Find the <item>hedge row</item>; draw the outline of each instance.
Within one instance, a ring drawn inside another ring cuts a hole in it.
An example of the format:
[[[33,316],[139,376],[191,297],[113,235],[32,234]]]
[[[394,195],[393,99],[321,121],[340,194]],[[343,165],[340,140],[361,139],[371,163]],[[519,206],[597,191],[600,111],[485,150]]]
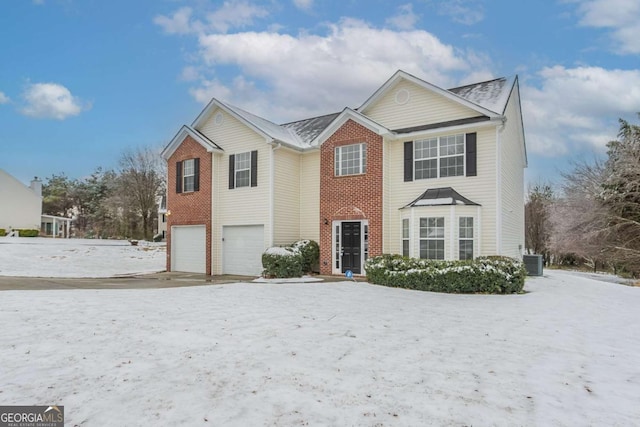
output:
[[[37,237],[39,234],[39,230],[35,229],[15,229],[12,231],[18,231],[18,235],[21,237]],[[2,228],[0,228],[0,236],[6,236],[7,234],[7,230]]]
[[[311,272],[317,267],[319,259],[319,246],[315,241],[305,240],[301,240],[287,247],[275,247],[267,249],[262,256],[263,276],[269,278],[283,278],[300,277],[305,273]]]
[[[368,259],[365,264],[367,279],[370,283],[387,286],[427,291],[453,293],[479,293],[502,294],[518,293],[522,291],[526,275],[526,271],[522,262],[512,258],[496,256],[477,258],[471,261],[442,261],[404,258],[399,255],[382,255]]]

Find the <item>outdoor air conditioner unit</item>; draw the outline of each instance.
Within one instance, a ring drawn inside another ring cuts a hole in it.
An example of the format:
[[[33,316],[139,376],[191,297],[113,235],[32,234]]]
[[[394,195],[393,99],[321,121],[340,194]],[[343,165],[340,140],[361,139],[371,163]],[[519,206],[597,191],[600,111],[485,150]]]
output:
[[[532,255],[523,255],[523,261],[528,275],[533,276],[543,276],[543,255],[534,254]]]

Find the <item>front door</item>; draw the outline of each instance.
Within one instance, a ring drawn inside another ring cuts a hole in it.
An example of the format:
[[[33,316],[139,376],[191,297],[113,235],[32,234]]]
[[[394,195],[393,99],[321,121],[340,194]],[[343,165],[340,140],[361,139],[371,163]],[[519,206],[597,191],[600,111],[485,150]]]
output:
[[[351,270],[354,274],[361,274],[361,222],[342,222],[341,227],[341,265],[342,271],[344,274],[347,270]]]

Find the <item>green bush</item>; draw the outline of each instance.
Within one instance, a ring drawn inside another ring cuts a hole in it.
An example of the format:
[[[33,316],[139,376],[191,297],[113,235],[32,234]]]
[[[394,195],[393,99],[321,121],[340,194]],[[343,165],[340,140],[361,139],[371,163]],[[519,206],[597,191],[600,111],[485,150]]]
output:
[[[7,233],[5,229],[4,228],[0,228],[0,237],[2,237],[6,235]]]
[[[40,231],[36,229],[18,229],[19,237],[36,237],[38,236]]]
[[[302,268],[304,273],[308,273],[319,270],[319,247],[318,243],[312,240],[302,240],[292,243],[291,248],[302,256]]]
[[[441,261],[421,259],[404,258],[399,255],[381,255],[367,260],[365,264],[367,279],[370,283],[387,286],[437,292],[458,293],[478,293],[507,294],[521,292],[523,288],[526,274],[523,263],[515,259],[495,256],[481,257],[467,261]]]
[[[269,278],[284,278],[301,277],[303,273],[303,258],[300,253],[290,248],[273,247],[268,249],[262,256],[263,276]]]

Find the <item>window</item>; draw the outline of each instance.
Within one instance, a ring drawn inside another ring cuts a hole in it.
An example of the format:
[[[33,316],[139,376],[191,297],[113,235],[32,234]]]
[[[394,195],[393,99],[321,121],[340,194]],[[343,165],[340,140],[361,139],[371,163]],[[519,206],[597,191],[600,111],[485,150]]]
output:
[[[233,189],[239,187],[257,187],[257,163],[258,151],[252,151],[231,155],[229,157],[229,189]]]
[[[246,187],[250,186],[251,161],[250,152],[235,154],[235,187]]]
[[[194,159],[191,159],[183,161],[183,192],[190,192],[194,191],[195,175]]]
[[[474,256],[473,253],[474,240],[473,217],[459,217],[459,260],[472,260]]]
[[[432,217],[430,218],[420,218],[420,258],[444,260],[444,217]]]
[[[348,145],[337,147],[335,149],[335,176],[353,175],[366,173],[366,143],[361,143],[359,144]]]
[[[446,136],[415,141],[414,147],[415,179],[423,179],[464,175],[464,146],[465,148],[464,134],[458,134],[456,135]]]
[[[410,256],[409,251],[410,244],[409,235],[409,219],[403,219],[402,222],[402,254],[405,258]]]
[[[199,158],[195,158],[176,162],[176,193],[190,192],[199,191]]]

